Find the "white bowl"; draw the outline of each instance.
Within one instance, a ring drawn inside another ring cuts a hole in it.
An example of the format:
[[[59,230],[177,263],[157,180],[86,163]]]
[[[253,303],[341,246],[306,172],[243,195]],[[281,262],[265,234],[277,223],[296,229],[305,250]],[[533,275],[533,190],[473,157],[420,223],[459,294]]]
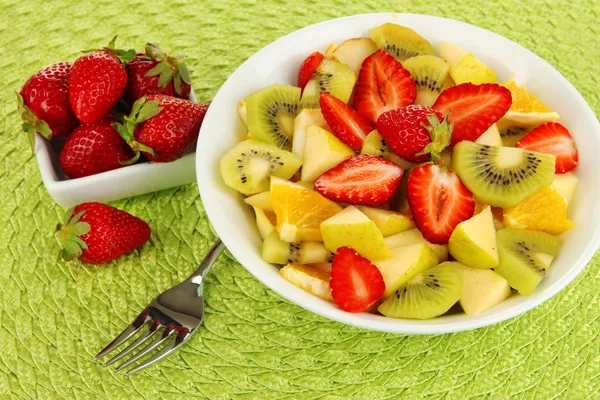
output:
[[[36,134],[35,143],[35,150],[43,183],[55,202],[66,208],[88,201],[107,202],[161,190],[194,182],[196,177],[194,165],[195,153],[190,153],[179,159],[168,163],[158,163],[148,162],[131,165],[114,170],[76,179],[69,179],[60,168],[59,157],[65,138],[59,138],[49,141]],[[195,102],[196,98],[192,88],[189,99]]]
[[[290,301],[320,315],[346,324],[379,331],[409,334],[433,334],[463,331],[494,324],[526,312],[553,296],[575,278],[587,264],[600,244],[600,164],[596,161],[600,150],[600,125],[594,114],[578,91],[555,69],[536,55],[517,44],[492,32],[461,22],[432,16],[408,14],[366,14],[332,20],[310,26],[290,34],[265,47],[250,58],[233,73],[215,96],[202,127],[196,155],[198,184],[205,209],[214,228],[234,257],[259,280]],[[395,22],[412,28],[434,44],[440,41],[450,41],[474,54],[498,73],[500,81],[508,80],[513,74],[519,84],[526,83],[529,90],[541,97],[545,104],[562,115],[560,120],[570,131],[578,143],[580,162],[576,172],[579,179],[579,186],[570,206],[570,214],[578,226],[564,235],[564,246],[543,281],[531,296],[513,296],[499,305],[478,316],[450,315],[427,321],[393,319],[366,313],[353,314],[342,311],[336,305],[320,299],[285,281],[277,272],[277,268],[261,260],[259,250],[261,241],[255,225],[251,208],[242,202],[242,196],[224,185],[219,172],[219,158],[246,136],[246,132],[237,114],[237,103],[256,90],[275,83],[295,84],[299,65],[308,54],[318,49],[322,51],[331,43],[339,43],[349,38],[368,36],[368,29],[387,22]]]

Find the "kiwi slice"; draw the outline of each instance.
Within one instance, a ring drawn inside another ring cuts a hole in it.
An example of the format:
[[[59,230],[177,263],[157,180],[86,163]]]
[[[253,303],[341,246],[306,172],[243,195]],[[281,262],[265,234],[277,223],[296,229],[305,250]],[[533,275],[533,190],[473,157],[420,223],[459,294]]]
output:
[[[378,47],[389,53],[399,61],[403,61],[409,58],[425,54],[434,54],[434,51],[430,43],[410,28],[391,23],[387,23],[369,30],[369,34]]]
[[[417,274],[403,285],[389,298],[379,306],[378,310],[385,316],[395,318],[428,319],[439,316],[447,312],[460,298],[463,284],[461,276],[449,263],[443,263],[435,267],[421,272]]]
[[[425,105],[423,106],[431,107],[441,92],[449,73],[450,65],[439,57],[427,54],[413,57],[408,59],[401,64],[409,71],[415,82],[417,89],[417,94],[415,104]]]
[[[389,148],[382,137],[377,130],[374,130],[367,135],[363,142],[363,145],[361,149],[361,154],[366,154],[380,156],[395,163],[399,166],[404,169],[412,168],[415,164],[412,163],[400,157]]]
[[[322,243],[316,242],[290,243],[280,240],[279,234],[275,231],[264,239],[261,249],[261,258],[268,263],[279,264],[306,264],[327,262],[333,255],[326,249]]]
[[[530,130],[529,128],[516,126],[506,126],[498,124],[499,131],[503,146],[514,147],[518,141],[520,141]]]
[[[347,65],[334,60],[323,60],[307,84],[303,91],[301,103],[303,108],[316,109],[320,108],[319,96],[321,92],[327,92],[343,101],[345,104],[349,101],[357,78],[352,69]]]
[[[558,253],[562,245],[561,239],[544,232],[524,229],[507,228],[499,230],[496,234],[499,256],[499,264],[494,270],[506,279],[511,287],[517,290],[524,295],[530,295],[538,285],[544,276],[553,259]]]
[[[252,94],[246,100],[247,127],[255,139],[268,143],[274,144],[283,149],[291,151],[294,128],[294,119],[300,111],[300,96],[301,92],[300,88],[291,86],[273,85]]]
[[[483,145],[468,141],[461,141],[454,148],[452,159],[452,166],[464,184],[474,195],[478,201],[490,205],[505,208],[512,207],[542,188],[551,184],[555,174],[555,156],[516,148]]]
[[[302,164],[302,159],[293,153],[281,149],[274,145],[253,140],[247,140],[241,142],[223,156],[220,161],[220,169],[223,179],[227,185],[238,191],[247,195],[255,194],[269,190],[271,175],[286,179],[290,179]]]

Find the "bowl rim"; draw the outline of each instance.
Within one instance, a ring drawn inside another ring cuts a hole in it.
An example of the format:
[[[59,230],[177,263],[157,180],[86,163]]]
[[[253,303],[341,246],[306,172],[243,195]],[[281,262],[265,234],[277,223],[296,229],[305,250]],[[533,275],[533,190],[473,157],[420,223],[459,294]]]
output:
[[[455,324],[435,324],[442,319],[424,321],[395,319],[367,313],[355,314],[345,312],[340,309],[329,309],[320,306],[318,301],[307,302],[293,290],[286,291],[284,285],[279,286],[265,278],[255,266],[245,265],[244,254],[236,249],[234,238],[223,228],[217,224],[212,227],[236,260],[257,279],[279,295],[299,306],[326,318],[348,325],[375,331],[403,334],[442,334],[472,330],[502,322],[520,315],[538,306],[554,296],[576,278],[588,264],[600,245],[600,229],[596,230],[575,264],[553,284],[540,293],[529,296],[522,302],[498,314],[475,316]],[[301,28],[283,36],[263,47],[242,63],[225,81],[215,96],[213,101],[217,98],[230,79],[239,71],[253,64],[264,54],[281,43],[323,25],[364,18],[405,17],[429,18],[434,21],[447,21],[463,25],[474,33],[483,32],[520,49],[529,56],[546,65],[569,93],[574,101],[584,109],[585,113],[594,116],[595,125],[592,130],[600,137],[600,125],[589,105],[575,87],[552,65],[525,47],[495,32],[458,20],[424,14],[404,13],[388,13],[359,14],[327,20]],[[206,123],[201,129],[196,151],[196,173],[200,195],[207,215],[212,226],[216,212],[207,200],[211,190],[210,179],[202,179],[205,174],[201,162],[203,137],[210,136]],[[208,109],[206,120],[211,113],[211,108]],[[399,325],[398,321],[407,322]],[[513,296],[524,297],[518,294]]]

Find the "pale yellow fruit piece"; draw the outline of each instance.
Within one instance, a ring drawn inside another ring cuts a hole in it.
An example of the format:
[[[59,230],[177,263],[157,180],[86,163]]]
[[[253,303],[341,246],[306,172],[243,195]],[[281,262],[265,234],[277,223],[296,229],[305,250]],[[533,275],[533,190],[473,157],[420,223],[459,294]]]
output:
[[[246,102],[247,101],[243,100],[238,104],[238,113],[241,119],[245,126],[247,126],[247,109]]]
[[[507,280],[492,270],[470,268],[458,262],[448,262],[443,264],[451,265],[461,276],[463,283],[462,291],[459,303],[467,315],[472,316],[480,314],[500,303],[510,296],[512,292]]]
[[[273,211],[273,206],[270,195],[270,191],[266,191],[248,197],[244,199],[244,202],[256,208],[268,211]]]
[[[394,235],[389,236],[384,239],[387,245],[390,249],[398,247],[422,243],[428,246],[437,256],[440,262],[446,261],[448,258],[448,249],[447,245],[440,245],[431,243],[426,240],[418,229],[414,228]]]
[[[315,268],[323,271],[328,273],[328,275],[331,271],[332,267],[332,263],[328,262],[319,262],[317,263],[307,264],[308,267]]]
[[[411,217],[401,213],[389,210],[382,209],[363,206],[358,206],[357,208],[373,221],[381,232],[384,237],[415,228],[415,224]]]
[[[256,207],[253,207],[256,217],[257,226],[261,237],[264,240],[268,236],[275,230],[276,218],[275,214],[271,211],[266,211]]]
[[[358,77],[363,61],[377,50],[377,45],[369,38],[354,38],[345,41],[336,47],[332,54],[332,58],[349,66]]]
[[[469,82],[474,84],[493,83],[497,82],[497,76],[496,72],[482,62],[473,55],[468,53],[457,65],[451,67],[449,73],[453,80],[457,85],[463,83]]]
[[[333,57],[334,51],[336,50],[337,46],[334,44],[330,44],[327,48],[324,55],[325,59],[332,59]]]
[[[288,264],[282,268],[279,272],[282,277],[296,286],[325,300],[333,302],[329,281],[330,280],[329,273],[317,268],[311,267],[307,265],[296,265]]]
[[[461,48],[449,42],[440,42],[436,47],[437,51],[441,58],[448,62],[451,67],[458,65],[469,53]]]
[[[328,131],[315,125],[310,125],[307,130],[303,165],[301,175],[302,181],[314,181],[322,174],[355,154],[353,150],[348,147]]]
[[[439,261],[434,252],[425,243],[420,243],[391,249],[391,258],[381,261],[377,261],[374,263],[378,268],[383,276],[386,287],[383,298],[385,299],[392,295],[397,289],[418,273],[437,265]]]
[[[491,124],[493,125],[480,136],[475,141],[475,143],[492,146],[502,146],[503,144],[501,136],[498,128],[496,124]]]
[[[324,221],[341,211],[341,207],[320,195],[320,194],[301,185],[284,180],[276,177],[272,177],[270,193],[274,211],[277,217],[277,229],[282,240],[289,242],[316,241],[322,241],[320,224]]]
[[[462,222],[456,226],[449,240],[448,247],[450,254],[458,261],[470,267],[475,268],[487,269],[496,267],[499,262],[497,245],[496,244],[496,232],[491,207],[488,206],[480,213],[467,220]]]
[[[349,247],[370,260],[377,260],[390,258],[391,254],[387,246],[381,233],[373,221],[372,221],[363,213],[354,206],[349,206],[334,216],[321,223],[321,231],[324,244],[327,249],[335,253],[337,249],[344,246]]]
[[[542,101],[528,91],[525,85],[521,86],[517,85],[513,79],[501,85],[505,87],[511,92],[512,104],[509,110],[501,120],[503,124],[508,125],[515,124],[524,127],[535,127],[547,122],[554,122],[559,118],[559,114],[550,110]]]
[[[568,207],[571,201],[573,195],[577,187],[578,179],[574,173],[570,172],[568,173],[560,174],[556,174],[553,182],[551,186],[555,188],[563,197]]]
[[[321,128],[329,130],[328,125],[322,115],[320,109],[303,109],[296,117],[294,120],[294,131],[292,147],[292,152],[298,156],[303,157],[305,148],[307,130],[309,126],[314,125],[321,127]]]

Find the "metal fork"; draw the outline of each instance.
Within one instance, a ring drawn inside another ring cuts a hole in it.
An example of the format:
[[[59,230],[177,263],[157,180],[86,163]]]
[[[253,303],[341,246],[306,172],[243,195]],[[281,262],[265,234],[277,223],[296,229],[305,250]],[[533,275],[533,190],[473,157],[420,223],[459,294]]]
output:
[[[203,290],[205,278],[209,270],[225,247],[221,240],[217,240],[203,260],[198,269],[191,274],[187,279],[178,285],[162,293],[153,300],[125,330],[95,356],[95,360],[102,358],[141,331],[144,331],[138,338],[109,360],[102,365],[108,366],[120,360],[137,349],[142,349],[113,370],[117,372],[131,365],[167,342],[161,349],[152,356],[126,372],[125,375],[129,375],[148,367],[173,353],[191,337],[202,323],[204,312],[204,305]],[[142,348],[142,344],[145,343],[154,338],[148,345]]]

